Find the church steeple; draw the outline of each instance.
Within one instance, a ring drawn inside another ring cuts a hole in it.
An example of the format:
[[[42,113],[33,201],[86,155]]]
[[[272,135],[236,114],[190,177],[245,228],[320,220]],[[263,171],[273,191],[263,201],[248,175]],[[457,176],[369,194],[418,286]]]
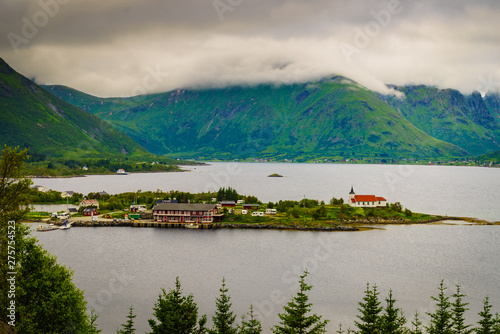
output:
[[[353,185],[351,188],[351,190],[349,194],[352,195],[350,194],[354,195],[355,194],[353,189]]]

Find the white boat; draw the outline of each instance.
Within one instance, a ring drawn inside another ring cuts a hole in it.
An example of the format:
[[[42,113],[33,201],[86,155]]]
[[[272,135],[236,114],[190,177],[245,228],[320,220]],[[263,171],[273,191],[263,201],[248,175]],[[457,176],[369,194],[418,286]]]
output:
[[[36,231],[43,232],[49,231],[56,230],[59,228],[53,225],[54,224],[50,224],[48,225],[39,225],[36,230]]]
[[[187,228],[191,228],[196,229],[194,228],[199,228],[199,225],[198,224],[190,223],[191,224],[186,224],[185,227]]]

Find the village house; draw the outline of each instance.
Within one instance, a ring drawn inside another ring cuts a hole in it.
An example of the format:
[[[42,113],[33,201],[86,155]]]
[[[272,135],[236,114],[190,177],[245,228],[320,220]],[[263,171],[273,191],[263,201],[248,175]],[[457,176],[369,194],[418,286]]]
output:
[[[221,207],[234,207],[236,206],[236,202],[234,201],[221,201],[220,203]]]
[[[260,205],[258,204],[243,204],[242,206],[244,210],[258,210],[260,207]]]
[[[387,203],[386,199],[382,197],[378,197],[374,195],[355,195],[354,191],[352,186],[349,195],[349,200],[348,204],[351,206],[356,207],[362,207],[366,208],[375,207],[384,207],[388,204]]]
[[[99,208],[99,203],[98,201],[94,199],[89,199],[91,200],[83,199],[79,204],[80,209],[82,207],[86,208],[87,207],[94,207]]]
[[[45,193],[49,191],[50,190],[45,187],[40,185],[36,185],[32,187],[32,188]]]
[[[61,193],[61,197],[63,198],[67,198],[71,197],[76,193],[73,191],[64,191]]]
[[[86,216],[94,216],[98,215],[98,213],[97,209],[90,207],[88,207],[83,210],[83,215]]]
[[[212,223],[222,217],[218,213],[216,204],[201,204],[179,203],[162,203],[153,207],[153,214],[154,220],[158,222],[179,223]]]

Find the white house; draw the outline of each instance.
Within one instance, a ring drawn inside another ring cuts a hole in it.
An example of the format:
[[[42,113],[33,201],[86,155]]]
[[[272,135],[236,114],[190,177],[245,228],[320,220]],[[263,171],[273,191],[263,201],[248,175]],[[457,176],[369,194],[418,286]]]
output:
[[[49,191],[50,190],[45,187],[40,185],[36,185],[31,188],[33,188],[37,190],[45,193]]]
[[[99,203],[98,201],[94,199],[89,199],[91,200],[82,200],[79,205],[79,207],[85,207],[83,208],[90,207],[94,207],[99,208]]]
[[[382,197],[378,197],[374,195],[355,195],[354,191],[352,186],[349,195],[349,205],[355,207],[385,207],[387,203],[386,199]]]

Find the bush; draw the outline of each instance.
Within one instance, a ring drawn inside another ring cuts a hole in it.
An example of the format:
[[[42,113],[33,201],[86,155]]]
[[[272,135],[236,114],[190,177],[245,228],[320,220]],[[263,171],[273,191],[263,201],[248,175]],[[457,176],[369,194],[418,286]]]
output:
[[[411,217],[412,215],[412,211],[408,210],[410,209],[405,209],[404,213],[406,217]]]

